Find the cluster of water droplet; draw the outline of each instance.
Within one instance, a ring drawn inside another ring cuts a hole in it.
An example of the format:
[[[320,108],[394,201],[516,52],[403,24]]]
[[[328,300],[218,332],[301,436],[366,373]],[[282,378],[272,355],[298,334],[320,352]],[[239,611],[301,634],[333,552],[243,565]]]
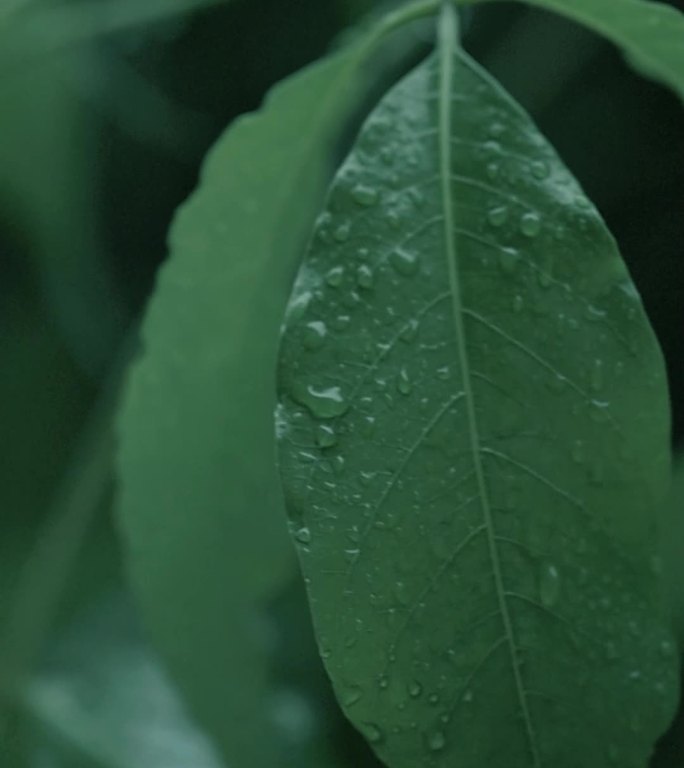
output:
[[[463,396],[461,361],[453,348],[453,306],[447,303],[427,321],[421,312],[448,283],[439,215],[418,239],[415,224],[429,218],[440,181],[425,174],[426,156],[436,163],[435,136],[407,153],[401,143],[424,117],[420,105],[407,124],[399,112],[373,118],[335,183],[327,211],[319,218],[312,250],[287,316],[295,362],[286,392],[290,425],[278,427],[299,463],[297,481],[303,514],[292,530],[303,552],[334,545],[334,566],[325,578],[339,587],[339,603],[317,607],[343,636],[321,640],[325,662],[347,685],[338,685],[338,696],[375,746],[411,731],[432,757],[457,748],[455,721],[465,721],[480,704],[477,671],[484,652],[503,630],[508,633],[495,669],[510,672],[511,657],[524,681],[556,651],[577,666],[576,680],[559,671],[559,680],[539,681],[540,691],[558,697],[601,680],[593,713],[600,722],[602,706],[625,706],[635,735],[650,727],[635,716],[645,690],[665,701],[665,681],[674,656],[671,641],[655,632],[627,652],[624,637],[635,614],[644,623],[651,611],[625,574],[600,558],[624,562],[623,553],[602,548],[607,526],[582,499],[572,498],[557,478],[569,477],[593,499],[615,476],[615,457],[595,448],[595,436],[615,428],[616,417],[605,393],[625,371],[608,363],[615,340],[600,291],[586,301],[580,275],[595,254],[595,244],[575,255],[576,245],[592,241],[598,221],[588,202],[535,137],[525,144],[502,114],[490,123],[483,141],[455,149],[479,187],[457,211],[458,253],[467,304],[471,284],[479,288],[485,323],[468,320],[475,360],[485,369],[478,383],[478,419],[485,403],[511,425],[482,429],[483,447],[492,449],[484,466],[491,485],[493,532],[507,591],[503,598],[512,618],[510,630],[503,621],[485,536],[468,567],[450,559],[458,545],[481,526],[482,509],[469,498],[481,491],[463,482],[466,426],[462,403],[436,411],[447,395]],[[553,348],[556,334],[575,335],[591,322],[597,341],[579,366],[565,367],[565,353]],[[520,418],[531,401],[537,410],[532,438],[548,448],[537,465],[530,464]],[[464,637],[469,607],[485,604],[495,601],[490,620]],[[551,395],[565,401],[549,426],[541,410]],[[417,438],[429,458],[411,474]],[[491,446],[510,449],[506,475]],[[503,693],[515,713],[520,707],[508,678]],[[559,446],[555,433],[571,424],[574,439]],[[417,482],[428,466],[440,476]],[[455,181],[457,203],[467,190]],[[373,679],[357,670],[382,669]],[[498,378],[512,391],[495,392]],[[392,446],[388,433],[404,443]],[[442,568],[444,580],[431,582]]]

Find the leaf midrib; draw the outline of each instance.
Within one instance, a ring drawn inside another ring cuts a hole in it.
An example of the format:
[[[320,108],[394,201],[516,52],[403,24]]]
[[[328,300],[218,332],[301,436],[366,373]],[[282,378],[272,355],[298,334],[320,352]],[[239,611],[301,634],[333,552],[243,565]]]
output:
[[[489,552],[504,629],[514,675],[517,695],[525,726],[527,739],[534,767],[539,768],[540,763],[534,730],[520,671],[517,661],[517,648],[503,582],[502,572],[482,458],[481,442],[477,420],[466,342],[466,334],[463,318],[463,307],[455,238],[455,219],[451,184],[452,150],[451,142],[452,126],[451,95],[454,78],[454,53],[457,47],[457,29],[456,12],[451,2],[446,0],[440,20],[439,37],[439,172],[441,180],[445,247],[459,360],[462,376],[472,456],[487,536]]]

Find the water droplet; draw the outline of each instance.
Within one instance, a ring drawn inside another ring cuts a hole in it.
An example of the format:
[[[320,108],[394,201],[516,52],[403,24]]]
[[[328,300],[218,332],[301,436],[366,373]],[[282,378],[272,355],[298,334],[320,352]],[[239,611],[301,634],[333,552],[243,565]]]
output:
[[[533,238],[537,237],[541,230],[541,217],[536,213],[532,212],[528,212],[521,217],[520,224],[520,230],[525,237]]]
[[[379,743],[383,738],[383,734],[379,727],[372,723],[364,723],[360,725],[360,729],[368,741],[372,743]]]
[[[401,605],[408,605],[410,602],[410,595],[409,591],[405,582],[401,581],[397,581],[395,584],[394,593],[397,600]]]
[[[362,697],[363,693],[361,689],[357,686],[349,686],[342,696],[342,704],[347,707],[350,707],[357,703]]]
[[[419,265],[419,260],[417,255],[400,249],[393,251],[389,259],[392,266],[399,274],[409,277],[413,276],[417,273]]]
[[[516,295],[513,299],[512,306],[514,313],[519,314],[523,310],[524,306],[524,298],[520,295]]]
[[[400,393],[404,395],[409,395],[412,390],[412,384],[405,368],[402,368],[400,372],[397,377],[397,388]]]
[[[381,148],[380,153],[381,160],[387,165],[391,165],[395,159],[396,153],[396,148],[392,146],[386,145]]]
[[[380,689],[385,690],[388,688],[389,683],[388,679],[386,675],[380,675],[378,679],[378,685]]]
[[[544,161],[534,161],[531,166],[532,175],[537,179],[541,181],[547,179],[550,173],[549,165]]]
[[[344,293],[342,297],[342,303],[346,308],[352,309],[361,302],[361,298],[359,294],[355,291],[350,291]]]
[[[305,545],[310,543],[312,538],[310,530],[306,527],[302,527],[295,532],[295,539],[300,543]]]
[[[325,323],[321,321],[314,321],[307,324],[304,328],[302,342],[305,348],[311,350],[315,350],[319,349],[324,345],[327,335],[327,329]]]
[[[473,701],[474,697],[472,690],[469,689],[464,692],[462,699],[464,703],[470,703]]]
[[[318,228],[325,227],[329,226],[332,221],[332,215],[329,211],[325,211],[319,215],[316,221],[316,227]]]
[[[414,319],[411,319],[402,330],[400,336],[401,340],[407,343],[410,343],[414,341],[417,335],[419,324],[418,320]]]
[[[351,194],[354,201],[359,205],[363,207],[373,207],[378,201],[379,195],[377,190],[364,184],[357,184],[352,190]]]
[[[663,640],[660,644],[659,649],[661,655],[665,658],[669,658],[675,655],[675,646],[671,641],[667,640]]]
[[[400,214],[396,211],[389,211],[386,218],[389,225],[392,229],[397,230],[401,227],[401,218]]]
[[[349,223],[343,223],[336,228],[333,233],[333,237],[337,243],[344,243],[348,241],[351,233],[351,228]]]
[[[352,318],[348,315],[338,315],[331,323],[334,329],[338,331],[345,330],[350,324]]]
[[[547,608],[552,608],[557,602],[560,595],[560,575],[558,569],[554,564],[546,562],[542,564],[539,576],[539,591],[541,603]]]
[[[592,365],[590,376],[590,382],[592,390],[596,392],[600,391],[604,385],[604,368],[603,361],[599,359],[595,359]]]
[[[373,270],[368,265],[362,265],[358,267],[356,275],[358,285],[362,288],[367,290],[373,288],[374,276]]]
[[[430,750],[435,751],[439,751],[443,750],[446,744],[445,736],[443,732],[439,730],[435,730],[428,734],[427,739],[428,746]]]
[[[509,211],[506,206],[497,206],[497,207],[490,209],[487,215],[488,222],[493,226],[498,228],[504,225],[508,219]]]
[[[433,693],[428,698],[428,703],[432,706],[436,706],[439,702],[439,697],[438,695]]]
[[[571,453],[572,458],[575,463],[580,464],[584,463],[585,457],[585,446],[584,441],[578,439],[573,442]]]
[[[345,549],[343,553],[345,559],[348,563],[353,564],[358,558],[360,551],[357,547],[352,549]]]
[[[486,168],[486,173],[489,180],[493,181],[497,180],[499,173],[500,169],[499,164],[494,162],[490,162]]]
[[[375,417],[367,416],[363,418],[360,424],[360,429],[363,436],[367,438],[372,437],[375,431],[376,420]]]
[[[562,374],[556,373],[551,378],[549,381],[549,387],[554,393],[559,394],[565,391],[568,384],[568,381]]]
[[[331,287],[335,288],[339,287],[342,283],[344,278],[344,268],[341,266],[336,266],[329,270],[325,278],[327,284]]]
[[[318,445],[322,448],[329,448],[334,446],[337,442],[337,436],[333,427],[322,424],[317,426],[316,435],[316,440]]]
[[[553,279],[551,275],[545,270],[541,270],[537,272],[538,281],[539,285],[543,288],[548,288],[553,284]]]
[[[302,390],[297,390],[293,392],[294,398],[303,405],[307,407],[315,417],[322,419],[329,419],[338,417],[347,412],[349,406],[347,401],[343,396],[340,387],[335,386],[323,389],[319,389],[311,385]]]
[[[373,472],[361,471],[359,475],[359,481],[362,486],[366,487],[370,486],[374,479],[377,473]]]
[[[499,251],[499,264],[502,271],[506,274],[513,274],[517,265],[520,260],[520,255],[514,248],[504,248]]]
[[[606,423],[609,419],[610,415],[608,402],[596,400],[592,400],[590,404],[590,418],[596,423]]]
[[[288,320],[294,323],[302,319],[306,313],[313,297],[312,291],[305,291],[294,298],[289,305],[287,310]]]
[[[409,695],[413,698],[418,698],[422,693],[423,688],[421,684],[417,681],[412,681],[408,687],[408,691]]]
[[[505,125],[499,122],[494,122],[489,125],[488,131],[489,135],[493,138],[500,138],[506,131]]]
[[[607,312],[604,310],[599,308],[592,305],[587,305],[584,311],[584,315],[586,319],[595,322],[599,322],[603,320],[606,316]]]

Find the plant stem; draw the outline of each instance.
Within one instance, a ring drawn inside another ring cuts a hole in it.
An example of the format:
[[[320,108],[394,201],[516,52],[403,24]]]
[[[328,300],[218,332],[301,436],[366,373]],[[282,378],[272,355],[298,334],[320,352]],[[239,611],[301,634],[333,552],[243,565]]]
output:
[[[390,33],[405,26],[411,22],[437,15],[441,9],[446,5],[454,7],[469,0],[415,0],[386,15],[378,24],[371,39],[373,44]]]
[[[451,27],[451,31],[452,49],[457,46],[460,36],[460,19],[459,14],[456,8],[456,0],[442,0],[440,26],[446,24]]]

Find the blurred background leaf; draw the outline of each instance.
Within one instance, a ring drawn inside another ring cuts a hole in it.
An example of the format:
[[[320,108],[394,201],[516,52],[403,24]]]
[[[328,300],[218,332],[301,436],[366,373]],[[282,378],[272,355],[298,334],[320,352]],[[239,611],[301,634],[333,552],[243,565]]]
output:
[[[63,768],[78,766],[104,766],[111,768],[219,768],[221,763],[210,742],[189,722],[181,701],[161,666],[145,642],[138,627],[134,611],[125,594],[115,592],[102,598],[94,609],[74,622],[53,644],[40,668],[28,684],[22,697],[32,731],[30,751],[35,764]]]

